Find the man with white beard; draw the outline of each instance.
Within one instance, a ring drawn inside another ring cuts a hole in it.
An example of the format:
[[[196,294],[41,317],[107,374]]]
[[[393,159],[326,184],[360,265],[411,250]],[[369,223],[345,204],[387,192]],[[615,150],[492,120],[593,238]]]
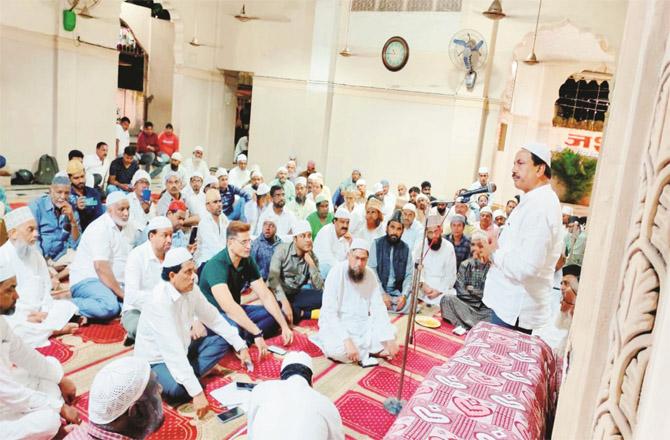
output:
[[[53,299],[56,293],[66,296],[68,292],[52,292],[52,286],[59,284],[50,275],[44,258],[36,245],[38,236],[37,225],[29,207],[21,207],[7,214],[5,218],[9,239],[0,249],[0,264],[11,266],[17,277],[17,290],[19,298],[16,304],[16,312],[7,318],[8,323],[16,335],[21,338],[26,345],[33,348],[43,347],[49,345],[49,336],[71,333],[77,328],[77,324],[67,324],[78,308],[68,299]]]
[[[73,301],[79,308],[80,314],[88,318],[103,320],[108,320],[118,316],[121,310],[120,302],[124,297],[123,283],[125,266],[130,247],[129,243],[123,236],[124,229],[127,225],[129,216],[129,203],[124,193],[119,191],[110,194],[107,198],[107,212],[91,223],[82,235],[78,250],[70,269],[70,278]]]
[[[563,274],[560,285],[561,294],[560,309],[557,307],[555,314],[555,319],[545,326],[534,331],[533,334],[542,338],[555,352],[558,357],[563,358],[565,354],[567,339],[571,325],[574,312],[574,308],[579,285],[579,279],[581,272],[581,267],[576,265],[569,265],[562,268]]]
[[[186,159],[182,165],[186,174],[190,176],[194,174],[195,172],[199,172],[203,177],[209,175],[209,168],[207,162],[203,159],[204,153],[204,149],[200,146],[196,146],[190,158]]]
[[[326,279],[323,295],[323,300],[319,320],[319,333],[312,338],[312,342],[319,346],[327,357],[340,362],[358,362],[365,367],[379,363],[372,357],[383,357],[391,360],[398,352],[399,348],[395,338],[395,327],[391,324],[387,310],[382,298],[383,291],[375,272],[367,266],[369,254],[369,243],[362,239],[354,239],[346,261],[341,262],[334,266]]]

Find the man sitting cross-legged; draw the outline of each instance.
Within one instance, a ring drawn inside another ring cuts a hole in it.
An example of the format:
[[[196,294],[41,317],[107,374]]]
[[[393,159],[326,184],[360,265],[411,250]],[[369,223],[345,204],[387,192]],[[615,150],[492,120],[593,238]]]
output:
[[[318,260],[312,250],[313,246],[310,225],[306,220],[300,220],[294,227],[293,242],[280,244],[275,251],[270,264],[268,285],[275,294],[289,323],[296,323],[303,319],[310,319],[314,318],[313,312],[320,309],[322,301],[323,280],[320,274]]]
[[[0,352],[0,436],[4,439],[51,439],[56,435],[61,425],[61,416],[69,423],[79,423],[80,419],[77,410],[71,406],[76,396],[76,388],[73,382],[64,376],[62,367],[55,358],[45,357],[25,344],[21,339],[12,332],[4,316],[0,316],[0,338],[2,342]],[[10,315],[14,312],[18,295],[16,289],[16,278],[13,268],[0,262],[0,315]]]
[[[170,249],[172,241],[172,223],[167,217],[159,216],[152,219],[147,226],[148,232],[148,240],[134,249],[129,253],[125,268],[124,298],[123,302],[121,322],[127,333],[126,345],[131,345],[135,339],[140,315],[146,303],[150,301],[153,290],[160,282],[162,270],[161,266],[164,260],[166,252]]]
[[[72,300],[79,308],[80,314],[88,318],[107,320],[117,317],[121,309],[119,301],[124,299],[123,285],[125,265],[130,248],[128,241],[123,236],[124,229],[127,225],[129,216],[129,203],[124,193],[116,190],[107,197],[107,212],[90,224],[82,236],[78,249],[70,269],[70,276]]]
[[[275,332],[278,324],[281,330],[284,345],[288,345],[292,342],[293,334],[274,296],[262,279],[257,265],[250,256],[251,246],[250,229],[249,225],[238,221],[232,221],[227,227],[227,246],[206,263],[201,273],[199,284],[206,299],[220,311],[231,324],[238,326],[241,335],[249,342],[253,341],[259,349],[259,356],[263,358],[268,352],[264,337]],[[263,305],[241,305],[241,290],[248,282]]]
[[[96,375],[89,391],[88,414],[90,422],[82,424],[65,437],[66,440],[127,439],[145,439],[160,428],[164,420],[160,385],[147,362],[132,356],[128,356],[108,362]]]
[[[364,366],[378,363],[369,356],[378,356],[392,358],[397,354],[399,348],[395,340],[395,328],[391,323],[382,298],[382,290],[375,272],[366,266],[369,254],[369,244],[361,239],[354,239],[346,261],[338,264],[332,268],[325,282],[322,306],[319,321],[319,333],[310,339],[319,346],[326,356],[341,362],[359,362]]]
[[[490,267],[490,260],[484,255],[480,254],[481,242],[489,239],[484,231],[475,231],[471,237],[472,245],[472,257],[462,262],[459,268],[455,287],[457,295],[446,295],[442,297],[440,304],[441,312],[443,319],[464,330],[468,330],[481,321],[489,322],[491,315],[491,310],[482,302],[483,292],[486,276]]]
[[[412,256],[408,245],[400,239],[403,233],[403,224],[399,212],[388,221],[386,229],[386,235],[373,241],[371,246],[368,266],[375,271],[379,278],[383,291],[383,300],[388,310],[393,312],[406,313],[409,309],[409,297],[412,285]]]
[[[140,317],[134,354],[139,358],[149,362],[163,389],[161,394],[169,403],[178,404],[192,399],[198,417],[202,418],[209,410],[209,404],[199,379],[208,373],[226,353],[230,344],[245,364],[251,362],[246,344],[239,336],[237,330],[226,322],[214,307],[209,304],[195,284],[196,270],[192,255],[184,248],[168,250],[162,265],[161,281],[154,290],[151,299],[144,308]],[[192,339],[191,330],[195,317],[207,327],[206,335]]]
[[[36,244],[38,235],[36,222],[29,207],[22,207],[12,211],[5,216],[9,239],[0,249],[0,264],[10,265],[17,276],[17,290],[20,294],[15,313],[6,320],[16,335],[21,338],[26,345],[35,348],[49,345],[48,338],[53,335],[72,333],[78,325],[67,323],[77,311],[77,307],[67,299],[68,291],[52,292],[52,287],[59,282],[50,276],[45,260]],[[54,299],[54,297],[62,297],[64,299]]]

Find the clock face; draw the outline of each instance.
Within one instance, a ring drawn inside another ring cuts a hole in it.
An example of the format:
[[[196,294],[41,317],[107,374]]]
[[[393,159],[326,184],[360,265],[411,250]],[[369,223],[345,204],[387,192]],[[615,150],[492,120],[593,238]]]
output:
[[[403,38],[395,36],[389,39],[385,44],[382,50],[382,60],[386,68],[391,71],[398,71],[402,69],[408,61],[409,53],[409,48],[407,43]]]

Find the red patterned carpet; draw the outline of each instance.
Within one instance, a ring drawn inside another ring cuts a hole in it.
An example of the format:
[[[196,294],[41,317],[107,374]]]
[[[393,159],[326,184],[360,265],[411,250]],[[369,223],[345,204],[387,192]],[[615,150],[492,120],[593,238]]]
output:
[[[294,342],[289,349],[306,351],[314,360],[314,387],[333,400],[340,411],[345,429],[346,438],[355,439],[382,438],[395,419],[383,407],[384,399],[397,393],[401,360],[399,356],[391,362],[382,361],[380,366],[366,369],[357,366],[335,363],[324,357],[318,348],[308,340],[308,336],[317,330],[317,321],[306,320],[296,327]],[[63,365],[67,375],[76,382],[80,396],[76,405],[86,420],[89,387],[97,371],[109,360],[122,356],[132,355],[132,347],[123,347],[125,333],[118,319],[106,324],[92,324],[81,328],[75,334],[54,338],[49,346],[38,350],[44,354],[57,358]],[[226,409],[209,396],[213,411],[203,420],[194,420],[192,407],[189,403],[176,408],[165,405],[165,424],[151,439],[246,439],[245,419],[241,418],[222,424],[214,415]],[[425,329],[417,326],[415,344],[408,352],[407,374],[403,396],[407,398],[416,390],[420,380],[432,367],[444,363],[462,344],[462,339],[452,334],[450,326],[444,324],[439,329]],[[260,381],[278,378],[282,357],[275,355],[265,358],[262,363],[256,365],[253,373],[246,372],[234,354],[229,353],[222,360],[220,374],[204,378],[206,394],[233,381]],[[404,335],[407,317],[397,316],[392,319],[398,330],[398,335]],[[281,338],[277,336],[268,340],[269,345],[281,345]],[[256,347],[251,347],[251,353],[255,360],[257,354]]]

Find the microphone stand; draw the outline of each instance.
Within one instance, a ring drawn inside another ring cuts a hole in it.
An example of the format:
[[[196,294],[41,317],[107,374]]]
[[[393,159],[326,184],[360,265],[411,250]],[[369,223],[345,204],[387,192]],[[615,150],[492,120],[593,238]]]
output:
[[[427,236],[428,219],[430,215],[426,215],[419,261],[415,263],[412,286],[410,297],[410,306],[404,344],[399,387],[397,397],[389,397],[384,402],[384,406],[387,411],[394,415],[398,415],[405,403],[402,398],[409,344],[414,344],[414,337],[415,321],[421,273],[423,269],[424,252]]]

